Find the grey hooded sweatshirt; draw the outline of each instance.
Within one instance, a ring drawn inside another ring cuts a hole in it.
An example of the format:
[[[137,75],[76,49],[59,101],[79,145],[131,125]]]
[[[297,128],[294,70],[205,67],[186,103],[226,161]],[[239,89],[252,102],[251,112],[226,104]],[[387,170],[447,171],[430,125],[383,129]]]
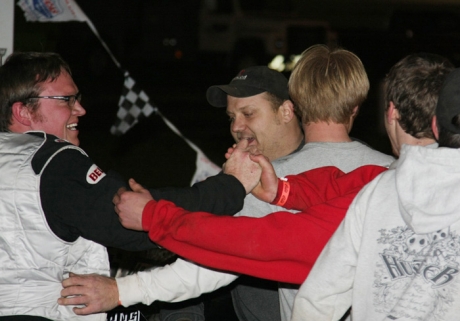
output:
[[[366,186],[357,196],[350,207],[344,220],[323,251],[307,279],[301,287],[295,301],[292,320],[338,320],[352,305],[352,321],[363,321],[396,320],[401,321],[426,320],[447,321],[460,320],[460,150],[447,148],[432,149],[414,146],[403,146],[397,168],[383,173]]]

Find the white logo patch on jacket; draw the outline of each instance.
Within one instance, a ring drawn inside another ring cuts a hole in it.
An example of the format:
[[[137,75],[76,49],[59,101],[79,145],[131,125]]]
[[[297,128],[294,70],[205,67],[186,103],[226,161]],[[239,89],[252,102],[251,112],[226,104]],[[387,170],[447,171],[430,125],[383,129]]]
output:
[[[99,182],[102,178],[106,176],[106,174],[96,165],[94,164],[89,168],[86,179],[89,184],[95,184]]]

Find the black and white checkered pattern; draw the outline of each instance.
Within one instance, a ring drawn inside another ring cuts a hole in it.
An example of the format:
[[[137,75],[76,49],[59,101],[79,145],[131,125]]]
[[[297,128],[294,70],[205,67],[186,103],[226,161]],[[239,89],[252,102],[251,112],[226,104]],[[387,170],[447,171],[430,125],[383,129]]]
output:
[[[157,107],[150,104],[148,95],[136,85],[135,80],[130,76],[128,72],[125,72],[125,78],[123,90],[119,102],[119,108],[117,114],[117,119],[115,123],[111,128],[111,133],[117,136],[120,136],[125,133],[141,119],[147,117],[153,113],[158,111]]]

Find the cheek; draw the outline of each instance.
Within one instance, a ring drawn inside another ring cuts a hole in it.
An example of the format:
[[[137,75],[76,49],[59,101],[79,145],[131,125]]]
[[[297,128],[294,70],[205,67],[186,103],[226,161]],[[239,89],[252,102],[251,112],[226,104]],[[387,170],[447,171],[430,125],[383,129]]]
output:
[[[253,122],[250,127],[254,132],[259,134],[260,135],[269,136],[275,132],[277,132],[277,125],[276,125],[274,120],[272,119],[260,119],[258,120]]]
[[[67,133],[67,124],[69,117],[70,116],[66,114],[68,113],[62,113],[60,114],[55,114],[54,117],[53,117],[49,119],[50,123],[50,127],[53,127],[54,131],[60,135],[66,135]]]

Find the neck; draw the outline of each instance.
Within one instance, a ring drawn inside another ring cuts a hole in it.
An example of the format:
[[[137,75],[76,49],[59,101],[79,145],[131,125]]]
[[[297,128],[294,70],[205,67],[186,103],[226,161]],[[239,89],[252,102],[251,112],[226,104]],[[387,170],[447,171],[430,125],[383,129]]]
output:
[[[25,133],[26,131],[31,130],[30,127],[27,127],[20,124],[16,122],[17,123],[14,123],[8,127],[8,131],[14,133]]]
[[[305,143],[316,142],[351,142],[349,135],[349,126],[345,124],[339,124],[331,122],[317,122],[313,123],[309,123],[303,125],[305,136]]]
[[[403,144],[417,146],[426,146],[432,144],[436,142],[434,139],[428,138],[416,138],[408,134],[407,135],[404,140],[401,140],[399,146],[400,144],[400,149]]]
[[[394,139],[392,140],[395,140],[395,145],[393,148],[393,153],[398,156],[401,148],[403,144],[417,146],[426,146],[432,144],[436,142],[434,139],[428,138],[417,138],[407,133],[401,128],[399,124],[396,128],[396,134]],[[390,137],[390,142],[391,140],[391,135],[389,135]],[[394,149],[397,148],[397,150]],[[392,144],[393,146],[393,141]]]

